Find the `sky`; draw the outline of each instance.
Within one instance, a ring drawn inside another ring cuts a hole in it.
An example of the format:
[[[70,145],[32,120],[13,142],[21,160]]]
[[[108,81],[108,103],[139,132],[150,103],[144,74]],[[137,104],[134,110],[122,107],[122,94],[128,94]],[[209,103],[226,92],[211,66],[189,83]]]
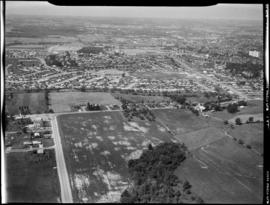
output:
[[[262,4],[220,4],[212,6],[206,7],[134,7],[129,7],[91,6],[84,6],[86,7],[78,6],[74,7],[66,6],[56,6],[44,1],[25,2],[21,1],[6,1],[6,15],[14,14],[29,15],[49,15],[72,16],[86,16],[109,17],[132,17],[155,18],[160,18],[205,19],[224,19],[247,20],[262,20],[263,16],[263,8]]]

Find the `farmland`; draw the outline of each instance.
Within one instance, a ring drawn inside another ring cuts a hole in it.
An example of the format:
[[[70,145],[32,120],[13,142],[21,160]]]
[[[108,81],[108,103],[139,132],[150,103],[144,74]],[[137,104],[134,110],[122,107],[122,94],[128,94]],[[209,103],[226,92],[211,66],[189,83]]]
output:
[[[153,110],[153,112],[156,116],[157,118],[161,120],[176,134],[183,134],[188,132],[192,132],[204,128],[211,126],[218,127],[223,127],[222,122],[216,120],[210,119],[212,118],[205,119],[204,117],[200,116],[196,116],[190,111],[182,109],[178,110],[174,109],[168,109],[164,110]]]
[[[85,104],[88,102],[92,104],[99,104],[103,105],[114,104],[120,105],[120,102],[113,97],[110,93],[95,92],[91,93],[85,92],[51,92],[49,95],[51,107],[54,111],[55,112],[66,112],[71,111],[71,106],[77,104]]]
[[[248,124],[244,124],[240,126],[235,127],[235,129],[231,129],[229,132],[229,134],[239,140],[240,139],[247,145],[249,145],[258,152],[261,153],[263,153],[263,144],[264,138],[263,140],[264,134],[263,123],[252,123]]]
[[[126,100],[131,101],[135,103],[139,103],[142,102],[142,101],[147,103],[148,102],[153,102],[157,103],[159,102],[170,101],[170,98],[161,96],[150,96],[138,95],[134,95],[118,93],[113,93],[112,95],[117,98],[122,98]]]
[[[56,168],[55,170],[56,164],[53,150],[48,150],[50,158],[48,160],[40,162],[35,162],[31,161],[32,153],[28,152],[10,153],[6,154],[7,194],[8,192],[7,198],[8,202],[43,203],[41,202],[55,203],[60,202],[60,190]]]
[[[233,118],[239,115],[245,115],[258,114],[263,113],[263,101],[257,100],[250,100],[252,101],[247,101],[247,106],[239,110],[239,112],[235,113],[230,113],[226,110],[219,112],[212,113],[212,116],[217,117],[223,120],[228,120]]]
[[[165,141],[171,141],[178,142],[167,133],[165,128],[158,122],[135,121],[127,122],[119,111],[109,112],[69,114],[61,115],[58,118],[59,128],[62,140],[64,154],[70,179],[74,202],[114,202],[119,200],[121,192],[129,185],[127,164],[128,160],[135,157],[139,157],[143,149],[146,149],[148,144],[156,145]]]
[[[197,193],[207,203],[262,203],[263,189],[262,165],[263,159],[249,150],[228,138],[222,138],[216,141],[211,144],[197,149],[192,152],[192,156],[185,161],[178,169],[175,173],[178,177],[187,179],[193,185],[193,191]]]
[[[263,158],[232,139],[225,135],[225,127],[222,121],[211,118],[197,117],[188,111],[182,110],[155,110],[154,112],[159,120],[161,120],[176,134],[175,138],[181,142],[185,143],[191,153],[190,157],[176,170],[175,174],[180,178],[185,178],[193,185],[193,191],[199,195],[206,203],[260,203],[262,200],[262,168]],[[260,151],[262,148],[262,125],[255,123],[242,125],[230,131],[233,136],[242,138],[246,143],[250,143],[252,147]],[[253,130],[247,135],[248,130]]]
[[[22,106],[28,106],[32,114],[41,113],[47,111],[47,106],[45,98],[45,93],[44,92],[40,92],[36,93],[20,93],[11,95],[14,97],[10,98],[7,95],[5,100],[6,108],[6,112],[7,112],[13,115],[15,114],[19,114],[19,107]]]

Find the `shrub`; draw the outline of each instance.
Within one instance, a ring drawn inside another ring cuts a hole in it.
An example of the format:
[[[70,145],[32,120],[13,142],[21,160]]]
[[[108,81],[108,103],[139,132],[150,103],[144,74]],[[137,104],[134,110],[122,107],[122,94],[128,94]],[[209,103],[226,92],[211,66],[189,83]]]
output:
[[[238,143],[242,145],[244,144],[244,141],[241,139],[240,140],[239,138]]]
[[[254,117],[250,116],[252,117],[249,117],[248,122],[254,122]]]
[[[242,123],[240,118],[236,118],[235,121],[236,125],[241,125]]]
[[[230,113],[234,113],[238,112],[238,105],[234,103],[233,104],[229,104],[227,107],[227,111]]]

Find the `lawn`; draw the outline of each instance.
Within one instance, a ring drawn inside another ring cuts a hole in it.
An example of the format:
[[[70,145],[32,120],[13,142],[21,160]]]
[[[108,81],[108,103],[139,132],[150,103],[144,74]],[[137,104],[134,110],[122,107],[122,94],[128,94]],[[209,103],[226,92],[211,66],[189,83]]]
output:
[[[248,119],[251,117],[253,117],[253,121],[256,122],[258,121],[263,122],[263,113],[258,113],[260,114],[243,114],[237,115],[234,117],[228,120],[230,122],[228,123],[235,124],[235,122],[236,118],[240,118],[242,123],[245,123],[250,120]]]
[[[175,173],[178,177],[187,179],[192,185],[193,191],[199,195],[203,199],[205,203],[262,203],[263,195],[263,168],[259,166],[263,164],[263,158],[257,155],[250,150],[238,144],[229,138],[224,137],[207,146],[192,151],[192,155],[177,169]]]
[[[6,112],[7,112],[13,115],[18,114],[19,114],[19,107],[22,106],[29,106],[29,107],[31,114],[42,113],[46,111],[47,109],[47,107],[45,99],[45,93],[43,92],[40,92],[36,93],[23,93],[13,94],[13,98],[9,100],[7,96],[5,96],[5,100]]]
[[[10,153],[6,154],[6,162],[7,170],[6,168],[7,180],[7,201],[9,202],[42,203],[46,202],[51,203],[56,203],[60,201],[60,187],[58,179],[57,170],[53,167],[56,167],[55,156],[54,150],[49,150],[49,154],[51,158],[47,161],[37,162],[32,162],[29,160],[30,152]]]
[[[152,110],[152,111],[156,116],[156,117],[169,127],[174,133],[178,134],[182,134],[195,131],[198,130],[209,127],[210,126],[217,127],[221,127],[223,126],[221,121],[218,121],[210,118],[206,118],[202,116],[196,116],[195,114],[188,110],[182,109],[166,109],[160,110],[162,109],[158,110]]]
[[[132,76],[134,76],[138,78],[147,78],[151,80],[154,79],[160,80],[179,79],[186,79],[187,75],[183,73],[175,72],[162,72],[150,71],[152,72],[147,71],[145,72],[138,72],[132,73]]]
[[[137,95],[127,94],[115,93],[111,94],[115,97],[121,97],[126,100],[129,100],[135,103],[136,103],[140,102],[139,103],[143,101],[146,103],[149,102],[153,102],[153,101],[157,103],[159,102],[170,101],[171,101],[170,98],[161,96],[151,96]]]
[[[224,137],[225,135],[223,131],[222,130],[215,127],[207,127],[205,128],[184,134],[177,135],[175,136],[178,140],[182,142],[187,146],[189,150],[192,150],[197,148],[214,142]]]
[[[239,112],[233,113],[234,114],[228,112],[226,109],[223,111],[217,112],[213,112],[211,115],[215,117],[217,117],[223,120],[228,120],[233,118],[239,115],[255,114],[259,114],[263,113],[263,101],[257,100],[250,100],[252,101],[247,101],[247,106],[241,109],[239,109]]]
[[[121,192],[128,186],[129,180],[127,165],[128,160],[135,157],[139,157],[143,149],[147,149],[149,142],[154,146],[165,141],[177,141],[171,137],[164,127],[159,122],[135,121],[129,122],[122,116],[121,112],[110,112],[67,114],[58,116],[58,122],[68,171],[71,183],[74,202],[114,202],[119,200]]]
[[[110,93],[96,92],[91,92],[93,93],[87,92],[51,92],[49,95],[51,106],[51,107],[54,111],[55,112],[66,112],[71,111],[71,107],[72,105],[85,104],[88,102],[91,104],[99,104],[103,105],[114,104],[121,105],[121,103],[113,97]]]
[[[245,144],[248,145],[249,145],[254,149],[260,153],[263,153],[264,132],[264,130],[263,123],[251,123],[249,124],[245,124],[238,126],[237,125],[234,129],[230,129],[228,133],[237,139],[242,139]]]

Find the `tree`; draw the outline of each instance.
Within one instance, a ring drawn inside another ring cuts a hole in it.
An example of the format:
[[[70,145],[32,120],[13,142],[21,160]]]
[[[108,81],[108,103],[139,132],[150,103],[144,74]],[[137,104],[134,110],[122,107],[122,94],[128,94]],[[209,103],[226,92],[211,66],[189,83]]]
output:
[[[238,110],[238,105],[234,103],[233,104],[229,104],[227,107],[227,111],[230,113],[236,113]]]
[[[235,121],[236,125],[241,125],[242,123],[240,118],[236,118]]]
[[[251,146],[250,145],[246,145],[247,148],[250,149],[251,149]]]
[[[241,139],[240,140],[239,138],[238,143],[242,145],[244,144],[244,141]]]
[[[230,124],[229,123],[228,120],[225,120],[224,123],[226,125]]]
[[[23,133],[27,133],[27,127],[23,127],[22,130]]]
[[[252,123],[253,121],[254,123],[254,117],[250,116],[252,117],[249,117],[248,122]]]
[[[148,150],[153,150],[153,149],[151,142],[148,146]]]
[[[49,109],[48,112],[50,113],[54,113],[54,110],[53,109]]]

